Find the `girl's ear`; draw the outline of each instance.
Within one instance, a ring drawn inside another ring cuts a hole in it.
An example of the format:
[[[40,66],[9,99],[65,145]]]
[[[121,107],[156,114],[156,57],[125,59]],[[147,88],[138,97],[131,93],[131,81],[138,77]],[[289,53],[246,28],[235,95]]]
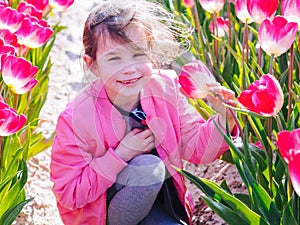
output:
[[[95,76],[97,71],[96,69],[95,62],[94,64],[94,59],[90,56],[86,54],[85,54],[81,57],[83,57],[83,60],[89,70],[90,70]]]

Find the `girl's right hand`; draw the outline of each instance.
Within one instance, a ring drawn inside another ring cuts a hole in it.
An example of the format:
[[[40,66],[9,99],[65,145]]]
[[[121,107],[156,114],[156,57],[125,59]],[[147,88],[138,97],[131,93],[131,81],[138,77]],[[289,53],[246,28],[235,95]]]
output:
[[[115,152],[120,158],[126,162],[127,162],[136,156],[139,155],[150,152],[155,146],[154,140],[154,136],[151,130],[149,129],[142,130],[138,129],[133,129],[132,131],[127,133],[121,141],[115,150]]]

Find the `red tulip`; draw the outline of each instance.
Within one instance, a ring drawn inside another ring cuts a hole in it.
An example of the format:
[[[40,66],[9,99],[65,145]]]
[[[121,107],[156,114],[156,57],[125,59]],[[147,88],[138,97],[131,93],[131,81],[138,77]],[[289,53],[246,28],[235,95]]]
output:
[[[213,84],[217,83],[214,77],[208,69],[201,61],[197,60],[190,62],[182,67],[179,77],[179,82],[181,86],[180,91],[186,96],[190,98],[198,99],[205,98],[207,95],[209,90],[207,84]]]
[[[226,19],[225,19],[222,17],[218,17],[217,19],[217,23],[216,28],[217,26],[217,32],[214,32],[213,27],[213,21],[212,19],[209,25],[209,28],[212,33],[214,33],[214,35],[218,37],[222,37],[225,36],[226,32],[227,34],[229,30],[229,22],[228,18]]]
[[[283,105],[284,100],[283,96],[283,92],[279,83],[275,77],[269,74],[263,76],[258,80],[254,81],[248,88],[248,89],[243,91],[237,99],[241,105],[250,111],[254,112],[263,116],[274,116],[279,112]]]
[[[295,40],[296,35],[298,28],[298,24],[293,22],[289,22],[282,16],[276,16],[271,22],[269,19],[265,19],[261,24],[259,28],[258,34],[258,38],[261,48],[269,55],[274,55],[274,57],[279,56],[287,51]]]
[[[209,12],[210,13],[218,13],[223,7],[225,3],[225,0],[199,0],[200,4],[204,10]]]
[[[41,46],[50,38],[54,31],[50,28],[51,27],[39,25],[44,21],[40,19],[37,23],[33,17],[30,18],[25,18],[22,24],[22,25],[16,33],[18,37],[18,42],[21,44],[25,45],[30,48],[37,48]]]
[[[42,17],[42,11],[38,9],[33,5],[24,1],[21,1],[18,6],[17,9],[18,12],[23,13],[29,16],[33,16],[39,19],[43,18]]]
[[[258,0],[247,0],[247,7],[249,12],[253,19],[256,23],[261,24],[264,19],[269,18],[273,18],[276,12],[278,5],[278,0],[270,0],[266,1]]]
[[[26,116],[22,114],[18,115],[17,116],[16,110],[12,108],[2,100],[0,100],[0,136],[8,136],[13,134],[20,130],[24,125],[26,122]]]
[[[7,54],[3,54],[1,58],[1,66],[2,76],[5,83],[14,93],[19,94],[23,94],[29,91],[36,85],[38,81],[34,78],[35,74],[38,72],[38,68],[36,66],[32,66],[31,62],[30,62],[23,58],[17,57],[13,55]]]
[[[195,0],[184,0],[183,2],[185,6],[185,7],[192,8],[193,7],[195,2],[193,1]]]
[[[18,30],[22,23],[24,16],[21,12],[20,14],[17,10],[10,8],[12,7],[7,7],[0,5],[0,29],[7,29],[11,31],[13,33]]]
[[[281,12],[284,17],[290,22],[294,22],[298,23],[298,27],[300,27],[300,0],[282,0],[281,3]]]
[[[241,22],[249,24],[253,22],[253,19],[250,14],[247,7],[247,0],[236,0],[235,7],[236,15]]]
[[[10,45],[6,45],[3,39],[0,37],[0,56],[3,54],[7,53],[10,54],[14,55],[16,52],[16,51],[14,47]]]
[[[67,8],[74,3],[74,0],[49,0],[49,4],[50,6],[59,10],[63,10]]]
[[[278,137],[277,144],[279,151],[285,162],[288,164],[288,168],[292,184],[296,192],[300,197],[300,172],[299,174],[300,168],[300,128],[299,128],[289,132],[291,131],[282,131],[278,133]]]

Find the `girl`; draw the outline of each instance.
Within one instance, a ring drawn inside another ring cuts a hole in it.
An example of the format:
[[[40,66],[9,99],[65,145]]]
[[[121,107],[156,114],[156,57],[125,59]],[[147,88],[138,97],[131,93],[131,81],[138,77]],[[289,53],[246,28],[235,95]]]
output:
[[[161,70],[158,66],[180,54],[182,45],[177,42],[179,31],[182,27],[179,23],[174,27],[173,18],[160,5],[141,0],[121,0],[103,1],[97,8],[90,13],[85,23],[83,37],[84,52],[83,59],[88,69],[98,78],[86,87],[81,92],[66,108],[59,117],[51,157],[51,179],[54,184],[53,188],[62,220],[68,225],[85,224],[95,225],[114,224],[128,225],[145,224],[149,225],[168,224],[191,224],[193,209],[191,197],[188,193],[183,178],[173,167],[183,168],[183,159],[195,163],[209,163],[222,154],[228,147],[215,125],[216,122],[225,132],[226,123],[231,131],[235,127],[234,120],[220,100],[211,95],[206,98],[219,114],[206,121],[189,105],[186,99],[180,92],[176,72],[169,70]],[[234,98],[233,92],[217,85],[209,88],[211,93],[220,95],[228,102],[232,102]]]

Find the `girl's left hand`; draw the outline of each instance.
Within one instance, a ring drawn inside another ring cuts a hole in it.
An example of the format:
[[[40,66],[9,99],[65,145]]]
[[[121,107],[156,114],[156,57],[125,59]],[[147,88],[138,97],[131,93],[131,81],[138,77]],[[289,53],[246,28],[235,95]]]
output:
[[[220,117],[220,122],[225,128],[226,124],[226,119],[227,121],[231,130],[234,127],[235,123],[234,118],[232,114],[229,109],[223,104],[225,103],[232,106],[236,106],[238,104],[235,100],[235,95],[233,91],[219,84],[210,84],[212,85],[208,85],[210,94],[207,95],[207,100],[212,106],[215,110],[215,111],[219,113]]]

